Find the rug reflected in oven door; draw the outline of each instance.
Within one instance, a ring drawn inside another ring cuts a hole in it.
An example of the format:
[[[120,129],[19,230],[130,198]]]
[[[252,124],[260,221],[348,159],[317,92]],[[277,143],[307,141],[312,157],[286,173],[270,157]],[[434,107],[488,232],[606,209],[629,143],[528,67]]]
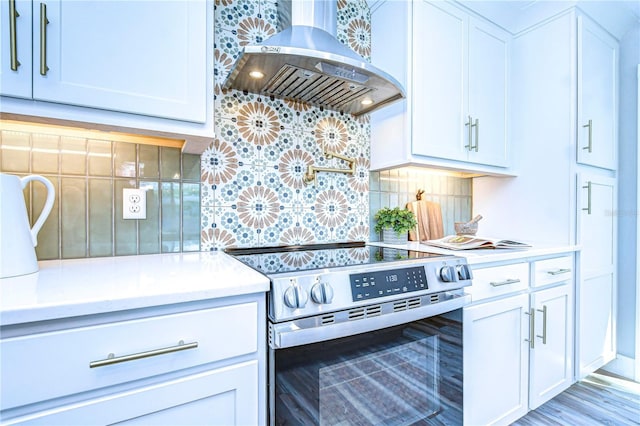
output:
[[[407,425],[432,417],[440,410],[438,383],[438,336],[429,336],[409,343],[405,343],[321,368],[319,372],[319,419],[321,425]],[[410,333],[412,329],[405,329],[402,333]]]

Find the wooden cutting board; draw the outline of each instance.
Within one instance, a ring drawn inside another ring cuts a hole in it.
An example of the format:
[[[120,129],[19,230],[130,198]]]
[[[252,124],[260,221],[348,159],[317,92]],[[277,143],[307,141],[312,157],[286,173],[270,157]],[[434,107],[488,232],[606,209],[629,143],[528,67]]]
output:
[[[441,208],[440,204],[424,200],[419,200],[408,203],[406,207],[408,210],[413,212],[416,217],[418,224],[415,230],[409,232],[409,241],[420,241],[436,239],[444,237],[444,233]]]

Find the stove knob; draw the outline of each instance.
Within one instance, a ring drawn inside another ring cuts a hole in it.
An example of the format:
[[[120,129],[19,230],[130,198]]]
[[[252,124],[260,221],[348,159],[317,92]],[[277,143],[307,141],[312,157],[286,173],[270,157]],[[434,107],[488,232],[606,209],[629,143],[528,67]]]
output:
[[[331,304],[333,297],[333,289],[328,283],[317,281],[313,286],[311,290],[311,297],[314,302],[318,304]]]
[[[295,309],[299,309],[304,308],[308,300],[307,294],[304,289],[294,282],[293,281],[291,285],[284,293],[284,301],[285,305],[291,308]]]
[[[472,275],[471,270],[468,265],[464,264],[462,265],[458,265],[457,267],[457,271],[458,279],[461,280],[468,280],[472,279]]]
[[[457,281],[457,274],[455,268],[456,267],[448,266],[443,266],[440,270],[439,274],[442,281],[447,282],[452,282]]]

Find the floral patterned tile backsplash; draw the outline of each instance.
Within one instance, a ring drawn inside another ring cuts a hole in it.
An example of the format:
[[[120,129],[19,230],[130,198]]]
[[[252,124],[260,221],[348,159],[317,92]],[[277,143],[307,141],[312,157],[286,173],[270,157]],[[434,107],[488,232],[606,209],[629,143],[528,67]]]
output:
[[[213,250],[233,246],[240,247],[318,243],[353,240],[367,240],[369,236],[369,158],[370,128],[368,117],[360,118],[295,103],[232,90],[223,92],[221,87],[242,47],[247,44],[261,42],[278,31],[276,3],[272,1],[244,1],[218,0],[216,4],[215,67],[215,102],[217,138],[210,148],[202,155],[201,244],[203,250]],[[365,57],[370,53],[370,16],[365,0],[339,0],[338,5],[338,39]],[[303,178],[308,166],[347,168],[347,164],[339,159],[324,156],[327,151],[355,158],[356,171],[354,175],[335,173],[318,173],[315,183],[305,184]]]

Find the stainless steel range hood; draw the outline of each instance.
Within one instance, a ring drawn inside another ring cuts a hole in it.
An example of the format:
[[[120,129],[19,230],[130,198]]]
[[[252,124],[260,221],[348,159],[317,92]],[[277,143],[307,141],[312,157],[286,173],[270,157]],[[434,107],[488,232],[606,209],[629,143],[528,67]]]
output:
[[[245,46],[226,81],[223,87],[285,99],[299,101],[316,106],[352,114],[357,116],[368,113],[405,97],[403,88],[393,77],[373,66],[335,38],[337,1],[333,0],[281,0],[277,2],[280,28],[284,30],[260,44]]]

